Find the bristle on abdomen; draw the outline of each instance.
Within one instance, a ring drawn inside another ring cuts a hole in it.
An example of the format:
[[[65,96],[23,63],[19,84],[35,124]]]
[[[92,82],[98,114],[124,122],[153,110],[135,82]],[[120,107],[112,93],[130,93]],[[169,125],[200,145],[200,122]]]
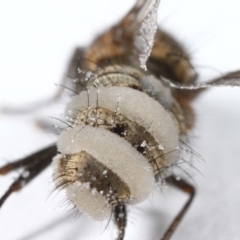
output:
[[[176,121],[160,103],[162,94],[165,100],[169,93],[162,83],[154,83],[158,80],[152,76],[148,77],[136,70],[130,79],[127,74],[131,67],[123,73],[123,68],[118,67],[119,72],[112,72],[112,68],[108,76],[107,70],[100,70],[106,75],[100,80],[96,77],[90,82],[88,88],[73,98],[67,106],[65,112],[66,119],[72,127],[63,132],[59,137],[58,148],[61,154],[55,158],[54,177],[57,185],[64,183],[68,197],[79,210],[99,220],[109,217],[113,205],[120,203],[134,204],[143,201],[153,192],[154,180],[163,179],[169,174],[166,168],[178,160],[179,127]],[[153,89],[158,101],[154,100],[148,89],[149,86],[160,87],[159,91]],[[169,96],[167,106],[171,108],[172,100]],[[95,76],[101,76],[98,72]],[[95,83],[99,83],[97,88]],[[118,82],[116,76],[120,79]]]

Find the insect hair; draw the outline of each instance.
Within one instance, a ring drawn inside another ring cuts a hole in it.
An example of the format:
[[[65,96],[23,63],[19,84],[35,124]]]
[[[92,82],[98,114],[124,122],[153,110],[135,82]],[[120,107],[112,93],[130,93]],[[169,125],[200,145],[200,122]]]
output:
[[[45,137],[41,136],[40,137],[41,140],[36,140],[34,135],[34,138],[30,136],[29,138],[28,136],[29,129],[27,127],[24,127],[25,133],[26,134],[19,139],[22,139],[17,141],[19,142],[16,142],[15,138],[18,138],[19,130],[18,131],[19,125],[18,127],[14,127],[14,124],[9,120],[10,121],[9,124],[7,124],[8,128],[9,129],[13,129],[14,133],[14,138],[12,135],[10,139],[7,136],[1,141],[2,145],[2,149],[6,148],[4,143],[8,141],[8,145],[12,146],[11,147],[7,154],[5,153],[3,153],[3,156],[7,156],[8,160],[9,158],[10,160],[15,158],[18,157],[18,153],[20,156],[20,154],[25,155],[29,153],[30,147],[32,152],[37,147],[39,147],[39,145],[38,143],[43,146],[45,145],[44,141],[49,141],[49,136]],[[215,161],[215,159],[213,160],[210,159],[210,157],[208,157],[209,151],[211,155],[211,153],[212,151],[217,152],[221,152],[221,149],[217,150],[214,148],[215,144],[217,145],[217,143],[220,139],[221,141],[220,136],[219,139],[216,140],[216,143],[213,144],[209,143],[207,138],[204,138],[204,140],[202,144],[202,146],[205,146],[205,151],[207,152],[202,151],[202,149],[198,150],[198,146],[197,148],[197,152],[201,153],[205,158],[206,162],[207,162],[206,171],[208,176],[207,177],[207,181],[205,182],[209,183],[209,189],[208,186],[204,186],[204,184],[202,184],[202,182],[201,177],[199,181],[199,177],[194,175],[193,179],[197,182],[197,185],[199,189],[199,193],[201,197],[201,193],[203,193],[205,197],[208,190],[210,192],[211,190],[210,186],[212,186],[213,182],[216,182],[216,185],[218,181],[222,183],[222,181],[218,179],[221,177],[218,175],[214,175],[215,171],[213,167],[208,168],[209,164],[209,161],[211,164],[211,161]],[[228,93],[224,93],[225,90],[218,89],[220,90],[215,90],[211,91],[211,89],[209,94],[209,96],[210,96],[210,93],[211,93],[214,92],[214,97],[211,98],[211,97],[208,97],[208,99],[207,106],[208,104],[211,108],[212,106],[212,111],[213,111],[215,107],[217,108],[216,110],[219,110],[220,112],[221,113],[229,115],[229,118],[233,118],[231,119],[234,120],[234,116],[237,116],[232,114],[227,109],[227,113],[223,111],[225,103],[230,108],[229,104],[230,105],[231,103],[233,108],[233,102],[236,102],[237,104],[238,100],[237,95],[235,96],[236,98],[236,100],[231,96],[232,92],[236,91],[233,89],[229,90],[229,89],[225,91],[233,91],[228,94],[230,95],[224,95]],[[215,55],[217,56],[221,55],[222,58],[226,58],[216,67],[222,71],[223,72],[236,69],[240,66],[237,66],[237,62],[239,62],[240,61],[236,60],[238,56],[235,56],[238,54],[235,54],[237,48],[237,45],[235,45],[235,47],[234,51],[229,49],[232,46],[228,46],[227,49],[228,49],[227,51],[234,53],[234,54],[228,55],[225,57],[227,53],[226,53],[226,49],[224,47],[220,50],[223,51],[224,51],[224,53],[220,52],[222,53],[217,52]],[[6,236],[6,239],[10,239],[22,236],[26,235],[25,234],[23,231],[22,233],[20,228],[20,231],[18,225],[17,227],[17,223],[14,219],[10,221],[8,217],[6,216],[13,215],[16,217],[17,220],[18,216],[18,211],[21,211],[21,206],[17,206],[20,208],[18,209],[12,209],[13,207],[6,205],[7,209],[6,210],[2,209],[1,208],[1,212],[4,213],[1,215],[4,220],[0,222],[4,222],[3,224],[8,224],[7,223],[13,227],[15,222],[17,236],[9,235]],[[192,217],[190,216],[183,224],[182,230],[180,230],[180,236],[178,236],[178,239],[193,239],[194,236],[196,236],[197,229],[199,229],[199,227],[203,225],[201,225],[197,227],[195,223],[195,226],[192,220]],[[209,235],[206,235],[206,231],[201,233],[204,239],[208,239],[210,238],[209,236],[213,234],[214,237],[214,232],[216,232],[215,234],[219,237],[218,239],[224,238],[221,236],[219,236],[219,233],[217,233],[218,230],[214,228],[214,224],[212,223],[219,223],[216,221],[216,217],[213,216],[216,214],[214,211],[210,217],[210,214],[205,217],[204,218],[203,213],[199,213],[199,210],[195,210],[191,209],[196,212],[192,214],[196,214],[194,215],[197,216],[197,219],[201,219],[202,222],[208,223],[208,221],[213,225],[211,228],[209,224],[209,226],[210,230],[208,231],[210,232]],[[48,79],[48,83],[47,84],[44,88],[52,91],[52,89],[55,90],[54,86],[53,88],[52,85],[53,85],[52,82],[59,82],[59,78],[55,77],[56,78],[52,78],[52,75],[49,74],[49,72],[45,72],[39,80],[41,81],[38,81],[37,79],[36,72],[40,74],[40,73],[46,71],[43,69],[47,66],[40,63],[39,65],[38,63],[35,65],[41,66],[40,70],[38,66],[38,68],[34,75],[32,75],[31,79],[36,79],[36,82],[39,82],[45,80],[43,79]],[[29,220],[28,226],[29,226],[31,232],[34,227],[32,223],[30,222],[35,223],[35,228],[37,228],[39,224],[44,224],[44,219],[42,222],[38,223],[34,220],[33,213],[34,215],[34,210],[39,210],[44,209],[45,206],[44,206],[40,204],[38,206],[38,202],[36,202],[36,206],[32,210],[31,216],[28,216]],[[24,89],[25,89],[30,92],[29,89],[29,83],[25,84],[24,83],[23,81],[25,80],[25,74],[21,75],[19,69],[15,65],[16,72],[19,72],[19,76],[14,77],[14,79],[18,79],[19,82],[20,82]],[[201,103],[196,103],[196,105],[200,105],[200,108],[203,109],[203,110],[200,110],[200,119],[199,121],[203,120],[204,117],[208,118],[207,119],[207,121],[211,122],[211,117],[210,117],[206,114],[211,114],[211,113],[203,111],[204,110],[205,110],[204,104],[201,105]],[[17,194],[16,198],[16,200],[19,196],[21,200],[21,196],[20,195],[25,193],[26,191],[26,195],[22,195],[24,196],[22,197],[24,201],[19,205],[23,205],[22,206],[26,204],[26,199],[31,199],[32,197],[32,193],[30,191],[26,190],[25,192],[25,190],[20,193],[22,194]],[[233,190],[233,183],[230,183],[228,180],[226,185],[219,185],[220,190],[221,188],[221,193],[226,190],[226,196],[228,196],[227,193],[228,193],[227,190],[232,188]],[[91,236],[87,238],[91,239],[96,239],[96,235],[99,239],[102,238],[106,239],[108,234],[105,234],[104,232],[104,237],[100,236],[99,232],[101,232],[97,229],[93,228],[91,228],[92,232],[94,232],[96,230],[97,233],[96,234],[94,237]],[[217,204],[218,205],[215,201],[215,204],[213,198],[210,197],[210,194],[209,195],[209,202],[210,206],[214,209],[218,209],[220,213],[221,212],[220,210],[222,209],[217,208]],[[230,227],[226,226],[226,236],[230,238],[233,238],[237,235],[234,235],[235,233],[236,232],[232,233],[231,234]],[[224,174],[226,173],[227,175],[228,170],[226,167],[225,169],[223,163],[221,166],[220,161],[218,162],[220,163],[215,163],[215,166],[216,164],[219,172],[221,168],[222,167]],[[216,91],[219,91],[223,94],[222,97],[219,97],[219,101],[221,102],[221,108],[218,105],[218,104],[214,98],[215,97],[217,96]],[[232,149],[232,146],[233,148],[235,144],[234,142],[230,142],[230,143],[225,145],[225,150]],[[11,96],[12,98],[12,94],[14,94],[14,98],[18,99],[17,98],[17,94],[16,92],[12,87],[10,90],[11,93],[8,92],[9,97]],[[39,186],[39,189],[43,189],[41,187],[42,183],[40,183],[34,186],[32,182],[32,185],[29,186],[29,188],[33,187],[33,190],[36,190]],[[233,32],[229,33],[228,34],[229,38],[231,36],[236,39],[232,39],[231,41],[232,45],[234,45],[234,43],[233,43],[237,38]],[[138,221],[140,221],[140,216],[138,215],[141,215],[142,214],[137,215],[137,219],[134,222],[134,224],[130,224],[131,227],[138,225]],[[218,37],[212,45],[217,45],[219,40],[220,43],[222,37],[227,37],[225,36],[218,36]],[[230,128],[228,131],[230,135],[231,132],[233,137],[234,132],[239,132],[237,127],[236,124],[235,125],[236,127],[234,131],[230,131],[232,130]],[[222,131],[224,131],[225,133],[224,129],[229,127],[230,124],[227,121],[222,127]],[[51,116],[60,116],[57,114],[53,114],[48,112],[46,114],[44,113],[40,115],[43,116],[41,115]],[[212,129],[208,130],[209,132],[205,133],[208,135],[208,134],[211,135],[210,132],[212,132],[215,125],[213,123],[210,128]],[[202,170],[206,167],[201,166],[206,164],[201,164],[200,166],[200,170],[205,176],[205,170]],[[92,9],[91,17],[89,18],[94,18],[95,14],[97,14],[94,9]],[[229,155],[225,157],[227,162],[229,159],[229,162],[230,162],[230,159],[227,157],[231,155],[231,158],[234,158],[231,153],[227,152],[228,154]],[[188,32],[188,27],[181,26],[182,31]],[[36,99],[32,99],[28,101],[31,102],[39,99],[43,97],[44,96],[37,96]],[[68,33],[68,30],[60,30],[62,31],[64,35],[72,35]],[[204,135],[201,133],[200,137],[198,132],[197,131],[197,140],[200,139]],[[30,129],[33,132],[39,131],[37,129],[36,131],[35,125],[33,128],[33,125]],[[19,54],[19,53],[15,55],[13,52],[12,55],[16,56],[21,56],[21,60],[23,58],[23,54]],[[224,199],[220,196],[219,190],[218,194],[220,203],[219,204],[224,202],[220,199]],[[151,235],[154,230],[155,229],[150,229],[147,234],[149,235],[147,236]],[[56,64],[56,68],[61,69],[61,75],[63,71],[61,67],[60,66],[61,64],[57,65]],[[196,155],[194,150],[190,150],[192,151],[192,154],[189,155],[192,157],[194,157]],[[189,47],[188,40],[187,38],[187,42],[183,41],[181,42],[186,42],[183,44],[187,47]],[[234,163],[229,163],[232,167],[236,166],[234,167],[237,169],[236,165],[233,160],[233,162]],[[31,92],[32,92],[36,90],[36,89],[33,85],[31,88],[30,86]],[[44,218],[48,220],[48,216],[51,215],[54,215],[52,211],[50,212],[52,213],[47,214],[47,217]],[[47,201],[44,205],[50,206],[48,205],[51,204],[51,201]],[[209,174],[210,170],[207,169],[212,169],[213,171],[212,175],[210,177]],[[212,64],[211,61],[209,64],[209,62],[205,64],[209,66],[208,67],[209,69]],[[19,121],[25,118],[26,117],[19,117],[21,118],[15,117]],[[165,205],[167,206],[166,208],[170,209],[171,212],[172,207],[167,204]],[[226,29],[226,25],[223,25],[222,27],[222,31],[225,32],[224,29]],[[26,69],[28,68],[30,63],[28,63],[27,66],[23,66],[22,68]],[[7,78],[5,78],[3,78],[6,79],[6,83],[7,82],[9,82],[13,79],[12,78],[8,78],[9,79],[8,81]],[[234,227],[235,226],[233,222],[229,222],[228,224]],[[61,216],[63,214],[61,208],[58,215]],[[234,107],[233,110],[236,114],[237,112],[237,107]],[[174,32],[175,31],[171,30],[171,33],[175,33],[177,35],[178,35],[178,31]],[[217,162],[220,158],[222,156],[217,155],[216,160],[217,158]],[[199,209],[204,209],[202,204],[198,204],[200,205]],[[197,47],[196,51],[201,51],[199,50],[203,47],[201,46],[202,47]],[[161,204],[164,204],[161,202],[165,200],[161,198],[161,200],[158,199]],[[77,28],[80,29],[80,26],[76,26],[74,31],[76,31]],[[181,34],[180,39],[183,35],[184,36],[185,33],[181,33],[179,29],[180,34]],[[5,122],[1,124],[4,129],[5,127]],[[22,209],[22,214],[25,214],[25,211],[27,210]],[[204,126],[205,128],[205,132],[207,128],[206,123],[206,121]],[[183,58],[183,57],[181,53],[179,53],[179,57]],[[27,142],[29,142],[29,141],[32,142],[31,145],[28,145]],[[205,209],[208,209],[210,212],[210,207],[209,208],[207,205]],[[226,139],[227,137],[228,139],[232,136],[226,135]],[[160,220],[162,215],[158,213],[158,214]],[[178,25],[177,26],[177,30],[180,28],[180,24]],[[17,86],[19,86],[19,83],[15,83],[14,85]],[[29,140],[25,142],[24,138],[28,138],[28,139]],[[187,16],[189,13],[190,12],[183,13]],[[41,43],[35,45],[41,47]],[[221,100],[221,98],[225,98],[225,102]],[[238,219],[237,218],[234,214],[233,217],[234,219]],[[45,57],[44,56],[44,61],[46,61],[46,59],[47,53]],[[216,121],[217,122],[221,117],[220,115]],[[46,176],[45,174],[41,177],[44,178],[44,176],[46,180]],[[186,8],[190,9],[190,6],[187,5]],[[211,9],[211,14],[214,15],[213,11]],[[204,35],[207,35],[208,35],[208,32],[205,34],[205,31],[203,30],[204,31]],[[169,25],[166,19],[165,23],[168,25]],[[61,62],[64,62],[63,58],[61,58]],[[55,67],[55,62],[54,62],[50,65],[54,65]],[[219,225],[223,224],[222,220],[219,224]],[[198,45],[198,40],[197,38],[196,45]],[[230,172],[232,171],[233,173],[233,169],[231,167]],[[156,211],[153,215],[155,216],[157,214]],[[25,119],[26,122],[29,122],[28,119]],[[162,207],[164,213],[165,215],[164,207]],[[171,13],[169,18],[172,17],[174,18],[174,16],[171,16]],[[215,136],[219,136],[218,133],[214,133],[217,135]],[[206,7],[206,11],[208,11],[208,7]],[[232,179],[229,175],[228,179]],[[222,215],[226,217],[226,214],[222,213],[224,214]],[[193,229],[191,233],[189,229]],[[205,45],[200,42],[200,45]],[[196,167],[199,168],[199,167],[198,163]],[[186,173],[190,172],[187,169]],[[3,229],[5,226],[6,225],[2,225]],[[225,19],[227,23],[228,20],[229,19]],[[8,130],[8,135],[10,132],[10,130]],[[50,83],[49,84],[49,79],[51,79]],[[9,152],[11,152],[10,156],[9,157]],[[228,4],[233,6],[234,2],[233,4]],[[226,13],[227,15],[227,11],[223,11]],[[187,37],[189,38],[193,37],[191,36]],[[207,77],[207,79],[210,79],[210,77]],[[22,89],[23,95],[24,95],[25,91],[24,93]],[[45,194],[43,198],[46,198]],[[146,231],[146,229],[143,229],[143,231]],[[160,24],[164,26],[164,21],[163,24]],[[48,54],[50,55],[50,50]],[[235,155],[236,153],[238,151],[235,151]],[[79,224],[77,222],[78,226],[79,228]],[[232,101],[228,100],[231,99],[232,99]],[[163,195],[166,197],[166,194]],[[220,7],[222,6],[216,5]],[[162,12],[165,10],[161,10]],[[108,22],[110,23],[110,19]],[[201,30],[199,30],[200,32],[201,34]],[[58,39],[60,38],[62,37],[58,37]],[[20,62],[21,62],[20,60],[19,64],[20,66]],[[10,123],[13,125],[9,125]],[[194,149],[197,147],[193,147]],[[206,154],[207,156],[206,158],[205,156]],[[80,35],[84,35],[84,32],[83,34]],[[12,74],[8,74],[11,75],[12,77]],[[53,81],[52,79],[56,79],[54,80]],[[143,210],[141,213],[144,212]],[[195,45],[195,43],[192,44]],[[224,45],[224,43],[221,44]],[[88,71],[87,68],[86,71]],[[80,87],[82,87],[81,84]],[[234,123],[232,124],[233,126],[234,124]],[[221,154],[224,155],[224,153]],[[185,170],[184,167],[183,170]],[[85,219],[84,216],[83,219]],[[82,219],[78,220],[81,221],[81,220]],[[6,221],[6,223],[5,223],[5,219]],[[154,236],[153,239],[155,239]],[[192,3],[187,3],[190,4]],[[90,9],[92,8],[91,6]],[[66,10],[65,13],[66,15]],[[202,21],[204,20],[203,18]],[[219,18],[218,20],[220,21]],[[231,25],[230,23],[229,26]],[[167,25],[166,28],[168,27]],[[235,32],[236,34],[236,29]],[[216,56],[215,59],[216,61]],[[234,62],[233,60],[234,57]],[[19,102],[21,101],[20,99]],[[18,104],[21,105],[23,104]],[[224,118],[226,117],[225,115]],[[21,124],[20,127],[21,129]],[[59,128],[61,127],[60,125]],[[237,143],[237,138],[236,141]],[[13,152],[14,149],[14,154]],[[37,179],[36,182],[38,181]],[[234,182],[233,179],[232,181]],[[206,189],[205,191],[203,190]],[[13,210],[12,212],[11,209]],[[220,216],[219,219],[221,218]],[[85,220],[88,221],[90,220]],[[83,226],[85,225],[80,225]],[[97,2],[96,4],[98,4]],[[232,9],[231,7],[230,9]],[[97,16],[99,15],[95,15]],[[4,22],[6,22],[5,20]],[[78,22],[80,22],[79,20]],[[222,21],[221,23],[223,23]],[[100,32],[99,30],[98,32]],[[225,35],[224,33],[223,35]],[[186,36],[188,36],[187,34]],[[219,56],[218,58],[220,58]],[[228,67],[227,65],[228,63]],[[232,64],[232,66],[230,65]],[[100,65],[99,67],[101,67]],[[70,74],[69,76],[71,76]],[[79,84],[78,82],[77,84]],[[30,124],[29,126],[31,126]],[[185,145],[184,143],[183,145]],[[234,179],[236,179],[235,177]],[[203,181],[205,181],[204,179]],[[41,214],[43,214],[42,212]],[[217,214],[216,216],[218,216]],[[8,234],[7,232],[6,234]],[[12,234],[14,234],[13,232]],[[88,234],[90,233],[86,233]],[[86,235],[88,236],[90,235]],[[163,1],[162,2],[163,4]],[[129,6],[128,7],[129,9]],[[174,7],[175,9],[175,6]],[[82,7],[81,8],[82,10]],[[112,20],[111,21],[112,23]],[[171,22],[170,23],[171,25]],[[187,29],[184,29],[185,28]],[[194,60],[194,57],[193,58]],[[208,62],[208,59],[207,60]],[[196,60],[195,61],[196,63]],[[231,61],[231,64],[230,63]],[[205,79],[206,81],[206,78]],[[50,97],[50,94],[49,95]],[[7,100],[6,101],[7,103]],[[216,124],[217,126],[217,123]],[[44,134],[45,136],[45,133]],[[214,158],[214,155],[213,156]],[[1,179],[2,181],[2,178]],[[19,202],[20,204],[20,201]],[[206,210],[205,211],[206,213]],[[20,213],[19,214],[20,216]],[[39,214],[40,216],[40,213]]]

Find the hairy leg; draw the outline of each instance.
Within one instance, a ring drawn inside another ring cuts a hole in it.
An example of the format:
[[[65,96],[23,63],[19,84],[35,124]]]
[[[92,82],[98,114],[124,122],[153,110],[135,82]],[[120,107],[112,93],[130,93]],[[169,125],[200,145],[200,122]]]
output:
[[[0,175],[4,175],[16,169],[23,168],[23,173],[21,173],[17,179],[12,183],[8,189],[0,199],[0,209],[4,203],[9,196],[14,192],[18,191],[21,189],[28,183],[33,179],[40,173],[51,163],[52,159],[57,153],[57,149],[55,143],[54,145],[50,146],[31,155],[19,160],[12,163],[7,164],[4,166],[0,168]]]

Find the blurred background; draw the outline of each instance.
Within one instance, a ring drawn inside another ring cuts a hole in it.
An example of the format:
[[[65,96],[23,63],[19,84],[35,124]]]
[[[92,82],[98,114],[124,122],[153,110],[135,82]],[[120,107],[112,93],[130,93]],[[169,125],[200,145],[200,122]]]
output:
[[[11,106],[15,108],[22,108],[53,96],[57,88],[54,84],[59,83],[67,69],[67,63],[76,46],[86,46],[100,33],[120,19],[136,1],[84,0],[32,1],[28,0],[0,2],[0,27],[1,31],[0,46],[0,108]],[[202,175],[191,169],[187,169],[193,178],[197,193],[195,200],[184,219],[173,236],[171,240],[213,240],[240,239],[240,150],[239,146],[240,126],[240,88],[227,88],[212,89],[203,94],[192,104],[198,117],[192,135],[191,147],[204,157],[205,163],[197,160],[195,165]],[[205,81],[229,71],[240,69],[240,38],[239,29],[240,17],[239,12],[240,4],[238,0],[221,1],[213,0],[161,0],[158,18],[159,25],[175,36],[191,54],[193,64],[199,75],[200,81]],[[113,239],[114,233],[112,224],[104,232],[107,222],[95,222],[84,215],[71,222],[72,216],[68,217],[67,208],[60,203],[64,196],[54,194],[48,197],[53,187],[50,167],[21,191],[11,196],[0,211],[0,231],[2,240],[39,240],[43,239],[74,240],[86,239],[93,240]],[[15,115],[0,114],[0,165],[27,155],[55,141],[56,137],[52,134],[47,133],[38,127],[35,120],[48,119],[49,116],[59,117],[65,102],[60,100],[57,104],[27,114]],[[182,193],[170,187],[169,188],[154,192],[150,199],[139,205],[130,207],[126,240],[158,240],[188,197]],[[1,196],[19,172],[16,172],[5,177],[0,176],[0,193]]]

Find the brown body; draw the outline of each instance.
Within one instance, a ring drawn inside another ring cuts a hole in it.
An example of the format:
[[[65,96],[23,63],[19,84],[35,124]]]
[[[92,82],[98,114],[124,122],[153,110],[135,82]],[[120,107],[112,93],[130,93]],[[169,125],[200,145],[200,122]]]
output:
[[[90,46],[81,52],[80,58],[85,59],[84,63],[84,67],[92,71],[96,71],[100,67],[116,64],[133,67],[140,71],[139,62],[136,50],[134,44],[134,35],[137,31],[137,29],[132,29],[140,26],[134,25],[133,16],[137,16],[139,10],[136,6],[120,22],[95,39]],[[149,72],[157,77],[165,77],[176,83],[183,84],[192,84],[196,79],[196,74],[190,62],[190,57],[183,47],[169,34],[158,28],[156,33],[155,40],[152,51],[147,63],[147,67]],[[178,121],[178,123],[181,129],[181,134],[184,134],[193,127],[195,118],[193,110],[190,105],[194,95],[182,90],[171,89],[173,96],[176,100],[170,110]],[[83,66],[83,61],[74,64],[75,73],[70,73],[70,77],[82,79],[82,76],[76,71]]]
[[[145,17],[149,12],[146,6],[148,2],[155,2],[139,0],[129,13],[117,24],[98,37],[90,46],[78,50],[73,57],[68,73],[71,78],[80,80],[79,84],[83,78],[91,79],[91,76],[85,76],[86,73],[96,74],[106,86],[119,86],[128,87],[140,91],[145,91],[140,84],[139,86],[137,79],[146,72],[139,67],[138,51],[135,47],[134,42],[140,26]],[[127,219],[127,212],[126,207],[130,192],[129,188],[121,182],[120,178],[108,169],[110,176],[107,180],[100,175],[107,168],[101,165],[89,154],[82,152],[80,155],[66,155],[61,159],[59,175],[64,181],[59,182],[56,188],[63,188],[70,182],[79,181],[78,170],[81,169],[86,173],[82,177],[83,181],[89,182],[93,174],[100,176],[99,181],[95,183],[94,188],[99,191],[103,189],[103,195],[109,194],[104,188],[108,189],[110,183],[114,183],[113,193],[109,196],[115,200],[108,203],[113,204],[112,215],[119,230],[118,240],[123,240]],[[182,46],[173,37],[159,28],[156,33],[155,40],[150,56],[147,62],[148,72],[159,79],[163,77],[167,78],[173,83],[185,85],[192,85],[195,81],[196,75],[190,62],[190,58]],[[28,175],[20,174],[19,176],[0,199],[0,208],[12,193],[21,189],[51,163],[53,156],[56,156],[58,151],[55,145],[53,145],[35,153],[35,154],[8,164],[0,168],[0,174],[3,175],[16,169],[22,168]],[[174,100],[168,111],[174,120],[178,130],[179,136],[185,135],[194,126],[194,113],[190,105],[192,101],[203,89],[187,90],[182,90],[168,87]],[[92,113],[86,107],[81,113],[77,121],[86,124],[90,114],[93,119],[98,112],[100,117],[97,121],[92,121],[88,126],[100,127],[102,118],[105,119],[105,128],[112,132],[117,134],[131,142],[133,146],[137,144],[134,138],[128,139],[125,135],[125,127],[133,125],[133,132],[139,133],[145,131],[134,123],[120,115],[117,116],[117,112],[109,112],[108,110],[99,108],[96,103],[96,107]],[[162,238],[164,240],[169,239],[189,207],[192,201],[195,192],[194,188],[183,180],[177,180],[173,175],[166,178],[166,181],[190,195],[190,197],[167,230]],[[211,83],[216,84],[224,82],[227,79],[239,78],[239,72],[235,72],[218,79],[214,79]],[[145,153],[150,156],[161,155],[161,149],[157,152],[138,145],[138,152]],[[77,94],[89,87],[88,84],[80,84],[75,86],[74,90]],[[158,163],[154,162],[151,167],[156,167],[157,174],[161,173],[158,168]],[[110,116],[114,118],[115,127],[106,127],[111,125],[111,120]],[[148,141],[155,145],[154,140],[149,136]],[[69,127],[79,123],[70,122]],[[119,80],[118,77],[119,72],[123,77]],[[165,164],[163,155],[163,159],[159,163]],[[124,201],[118,201],[121,197]],[[141,11],[145,9],[144,15]],[[114,81],[115,77],[118,81]]]

